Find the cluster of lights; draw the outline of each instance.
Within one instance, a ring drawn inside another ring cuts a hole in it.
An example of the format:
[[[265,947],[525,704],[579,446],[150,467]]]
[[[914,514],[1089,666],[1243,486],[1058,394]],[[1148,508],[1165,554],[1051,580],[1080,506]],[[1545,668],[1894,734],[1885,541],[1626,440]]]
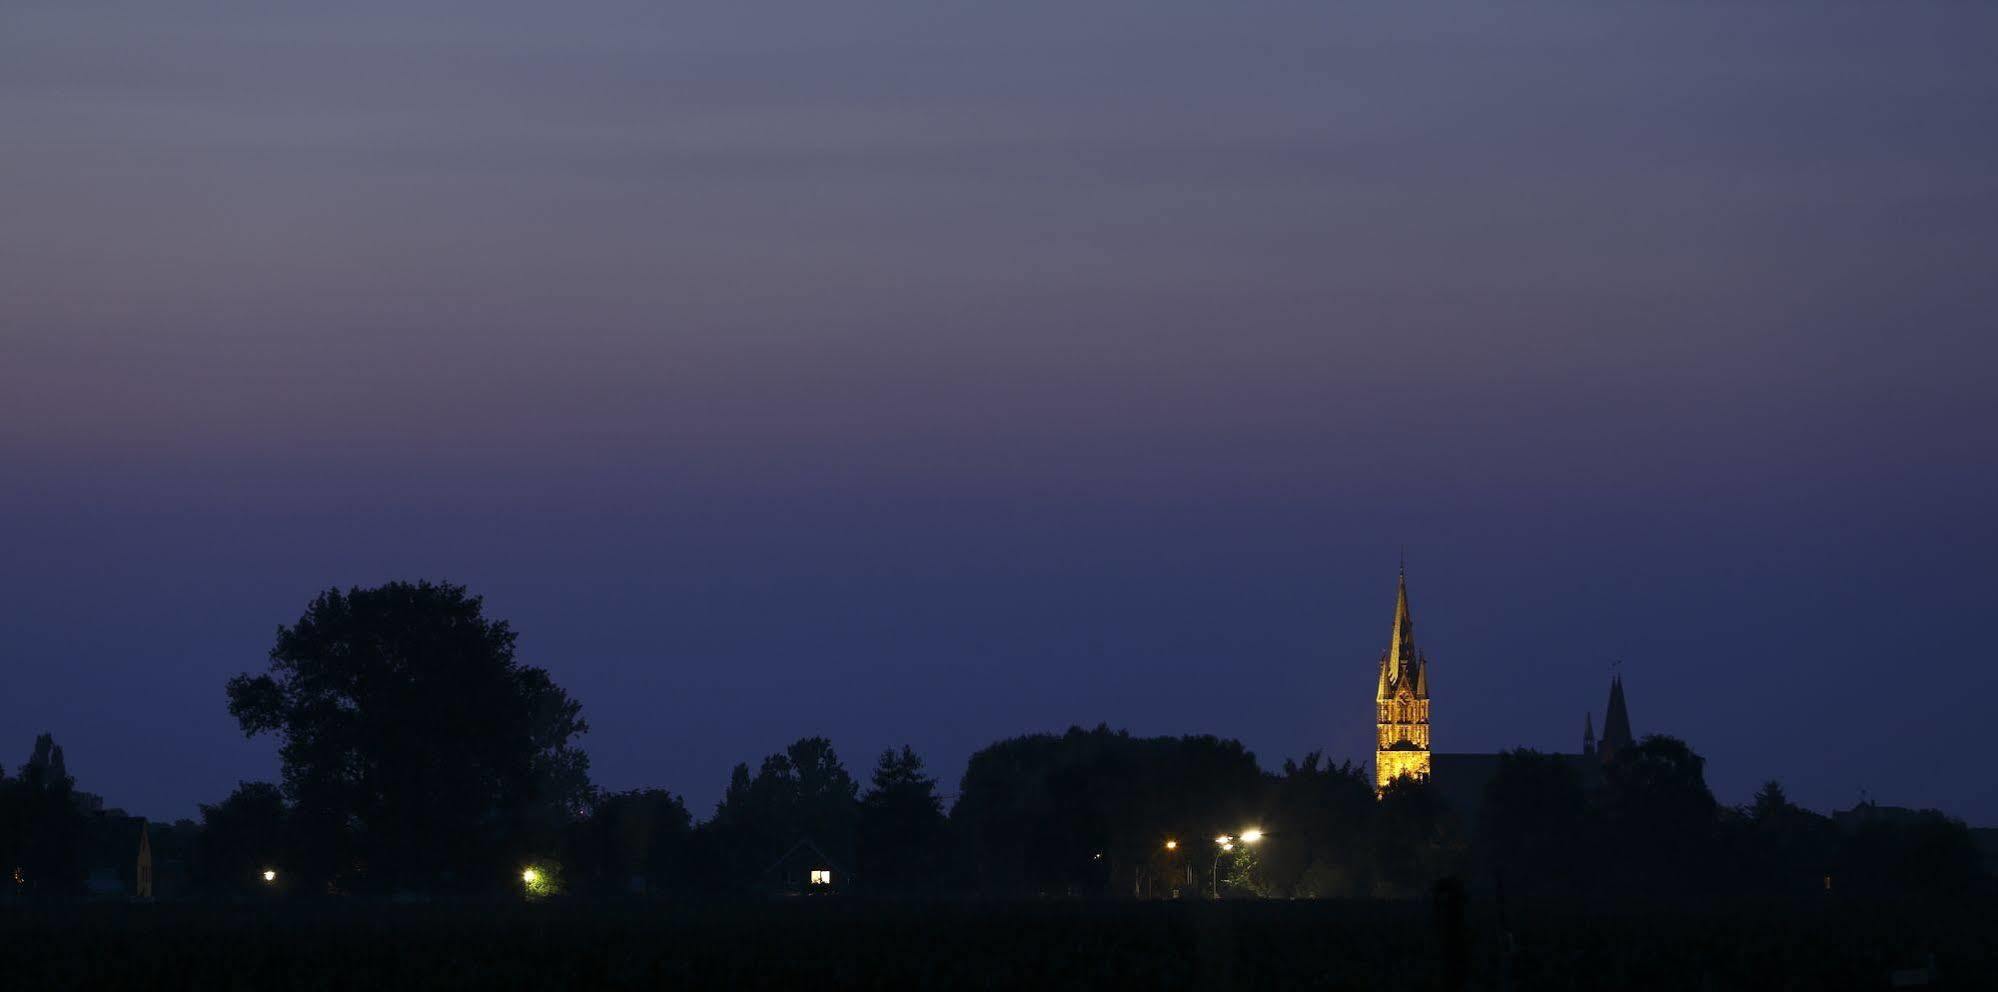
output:
[[[1259,828],[1250,828],[1237,835],[1223,835],[1215,837],[1215,842],[1223,852],[1233,851],[1237,843],[1245,845],[1252,845],[1263,839],[1264,835]]]
[[[1236,835],[1220,835],[1215,838],[1215,842],[1222,851],[1232,851],[1236,844],[1253,845],[1264,839],[1265,833],[1258,828],[1249,828]],[[1176,839],[1169,838],[1163,844],[1165,851],[1176,851],[1179,845]]]

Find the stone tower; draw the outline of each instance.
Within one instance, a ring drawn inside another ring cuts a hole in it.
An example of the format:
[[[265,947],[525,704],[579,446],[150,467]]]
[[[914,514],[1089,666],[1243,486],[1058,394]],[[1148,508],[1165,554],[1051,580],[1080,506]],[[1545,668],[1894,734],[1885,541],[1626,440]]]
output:
[[[1404,566],[1399,579],[1394,625],[1389,647],[1380,659],[1377,694],[1377,745],[1375,771],[1377,791],[1401,776],[1428,777],[1431,751],[1429,686],[1427,678],[1427,659],[1415,649],[1407,592]]]

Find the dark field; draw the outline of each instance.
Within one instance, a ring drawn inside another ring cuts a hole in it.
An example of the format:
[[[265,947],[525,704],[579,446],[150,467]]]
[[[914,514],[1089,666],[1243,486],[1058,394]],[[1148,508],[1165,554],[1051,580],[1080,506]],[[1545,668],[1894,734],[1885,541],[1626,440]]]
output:
[[[407,988],[869,988],[1288,988],[1443,989],[1445,944],[1428,905],[1342,902],[1124,903],[787,903],[662,907],[655,905],[342,905],[264,909],[252,906],[108,905],[0,911],[0,945],[8,988],[394,989]],[[1740,908],[1694,912],[1514,913],[1514,952],[1504,956],[1491,906],[1473,903],[1467,916],[1469,988],[1494,988],[1502,968],[1518,989],[1885,989],[1892,970],[1934,964],[1934,988],[1998,989],[1991,906]]]

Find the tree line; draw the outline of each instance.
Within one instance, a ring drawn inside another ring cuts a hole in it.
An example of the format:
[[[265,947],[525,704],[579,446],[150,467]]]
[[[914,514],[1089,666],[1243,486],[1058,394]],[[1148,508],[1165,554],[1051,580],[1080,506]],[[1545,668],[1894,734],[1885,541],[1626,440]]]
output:
[[[681,797],[658,788],[609,793],[590,784],[581,707],[541,669],[518,661],[513,630],[460,585],[400,582],[321,594],[275,638],[265,670],[228,681],[228,710],[245,733],[278,738],[281,781],[244,783],[193,821],[151,825],[153,859],[186,866],[188,895],[258,898],[404,894],[605,897],[754,894],[789,888],[783,860],[798,851],[833,873],[832,889],[886,895],[1350,898],[1421,896],[1446,877],[1498,892],[1576,900],[1938,894],[1989,884],[1967,827],[1943,814],[1856,810],[1840,822],[1794,806],[1773,781],[1745,808],[1719,805],[1704,782],[1702,759],[1680,740],[1656,735],[1619,751],[1597,774],[1568,757],[1516,751],[1501,755],[1478,803],[1457,810],[1430,781],[1401,779],[1377,795],[1365,768],[1311,754],[1266,773],[1240,742],[1208,736],[1142,738],[1101,727],[1005,739],[973,754],[949,809],[919,755],[906,746],[879,754],[863,787],[824,737],[805,737],[751,765],[736,765],[713,815],[698,822]],[[64,896],[80,891],[93,856],[91,817],[55,752],[41,745],[14,778],[0,769],[0,862],[15,896]]]

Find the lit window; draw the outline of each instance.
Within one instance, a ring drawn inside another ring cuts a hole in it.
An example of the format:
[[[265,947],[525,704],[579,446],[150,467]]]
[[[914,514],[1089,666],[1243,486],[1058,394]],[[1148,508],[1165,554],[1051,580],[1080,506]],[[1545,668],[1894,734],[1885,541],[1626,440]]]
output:
[[[810,871],[810,884],[815,885],[830,885],[832,880],[832,874],[830,870],[824,869],[814,869]]]

